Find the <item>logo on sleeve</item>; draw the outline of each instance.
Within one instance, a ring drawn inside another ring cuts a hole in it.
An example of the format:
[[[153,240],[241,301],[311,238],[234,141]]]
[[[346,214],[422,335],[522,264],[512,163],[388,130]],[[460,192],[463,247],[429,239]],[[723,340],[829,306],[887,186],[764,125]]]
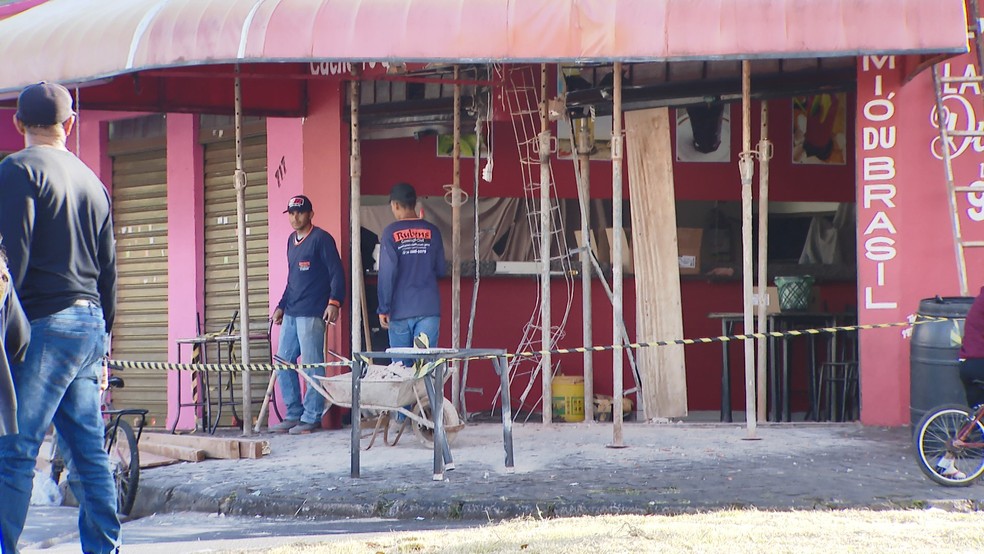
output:
[[[310,261],[299,261],[298,266],[300,271],[307,271],[310,269],[310,265],[311,265]]]

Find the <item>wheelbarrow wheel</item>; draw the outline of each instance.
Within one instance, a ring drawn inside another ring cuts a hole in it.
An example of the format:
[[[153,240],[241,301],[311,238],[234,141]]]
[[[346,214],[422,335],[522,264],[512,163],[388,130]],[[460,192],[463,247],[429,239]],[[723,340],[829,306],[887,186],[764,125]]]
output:
[[[449,399],[445,399],[443,403],[443,423],[448,442],[449,444],[453,443],[456,436],[463,426],[461,422],[460,418]],[[432,448],[434,443],[434,430],[415,421],[410,421],[415,435],[421,443],[428,448]],[[432,409],[429,404],[417,404],[413,411],[418,415],[428,421],[434,421]]]

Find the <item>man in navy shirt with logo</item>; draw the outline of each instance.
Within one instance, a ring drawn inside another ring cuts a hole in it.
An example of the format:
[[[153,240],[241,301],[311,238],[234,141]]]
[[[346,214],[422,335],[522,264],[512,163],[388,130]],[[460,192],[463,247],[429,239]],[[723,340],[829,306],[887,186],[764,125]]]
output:
[[[305,196],[300,195],[291,198],[285,211],[295,232],[290,235],[287,245],[288,273],[286,289],[272,317],[274,323],[282,325],[276,361],[294,364],[300,356],[304,363],[324,363],[325,324],[334,324],[338,317],[345,290],[344,272],[335,241],[330,234],[312,224],[314,212],[311,201]],[[299,377],[293,370],[278,370],[277,378],[287,410],[285,420],[270,429],[293,434],[305,434],[319,428],[325,399],[309,387],[301,399]],[[324,367],[304,370],[309,375],[325,375]]]
[[[422,333],[426,335],[430,346],[437,347],[440,319],[440,302],[437,279],[446,275],[446,263],[441,233],[435,225],[422,219],[416,211],[417,196],[414,188],[406,183],[397,183],[390,192],[390,206],[396,221],[386,227],[380,237],[380,251],[378,281],[379,316],[382,327],[388,329],[390,347],[412,347],[414,338]]]

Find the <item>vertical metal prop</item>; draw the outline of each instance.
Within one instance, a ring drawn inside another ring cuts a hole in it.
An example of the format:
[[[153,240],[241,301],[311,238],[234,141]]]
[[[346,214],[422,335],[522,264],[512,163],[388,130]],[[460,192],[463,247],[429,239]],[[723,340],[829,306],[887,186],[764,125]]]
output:
[[[742,218],[743,286],[743,324],[746,331],[754,329],[752,297],[753,292],[752,235],[752,183],[754,172],[754,156],[751,150],[750,61],[744,60],[742,64],[742,150],[739,161],[739,166],[741,181]],[[754,438],[756,431],[756,407],[754,342],[750,340],[743,341],[745,360],[744,366],[746,395],[745,408],[748,438]]]
[[[552,347],[550,268],[551,235],[550,172],[549,160],[550,152],[550,133],[548,120],[547,79],[547,64],[541,64],[540,126],[539,145],[540,177],[540,256],[541,264],[540,271],[541,321],[542,353],[540,370],[542,387],[542,419],[544,424],[552,423],[552,360],[549,351]]]
[[[359,132],[360,81],[355,79],[350,82],[350,198],[351,265],[352,297],[351,339],[353,364],[352,369],[351,438],[350,447],[351,466],[350,475],[354,478],[360,477],[361,421],[361,410],[359,404],[361,388],[361,374],[365,368],[363,361],[354,354],[362,350],[361,330],[361,303],[355,300],[357,294],[363,295],[363,277],[361,253],[361,150]]]
[[[452,293],[451,340],[453,349],[460,349],[461,289],[461,206],[460,169],[461,113],[461,86],[459,82],[460,72],[459,66],[455,64],[453,72],[454,77],[453,102],[453,148],[452,152],[453,174],[451,197],[452,211]],[[460,411],[461,384],[460,362],[454,361],[452,369],[452,402],[455,408]]]
[[[584,397],[584,409],[585,421],[594,422],[593,385],[593,352],[589,351],[593,345],[592,328],[591,275],[592,271],[591,256],[591,247],[594,242],[590,232],[590,216],[589,212],[590,194],[590,153],[592,145],[592,139],[587,118],[579,118],[576,136],[580,181],[578,185],[582,239],[585,250],[581,252],[581,266],[582,302],[583,320],[582,324],[583,334],[583,345],[589,349],[583,355]]]
[[[622,107],[622,62],[615,62],[613,69],[613,122],[611,152],[612,165],[613,240],[612,251],[614,310],[612,330],[612,343],[616,345],[613,351],[613,402],[612,409],[613,431],[613,447],[624,447],[623,438],[623,347],[618,339],[620,331],[619,327],[623,319],[623,164]]]
[[[235,149],[236,153],[234,183],[236,194],[239,284],[240,308],[240,330],[241,362],[248,365],[251,361],[250,354],[249,327],[250,323],[248,285],[248,273],[245,190],[247,184],[243,164],[242,127],[242,104],[241,81],[238,76],[235,80]],[[250,372],[242,372],[242,394],[243,434],[247,436],[252,435],[252,415],[251,376]]]
[[[360,81],[354,79],[350,84],[350,203],[351,283],[352,289],[351,314],[351,346],[353,354],[362,350],[363,317],[368,317],[362,313],[362,304],[358,299],[364,296],[363,273],[361,251],[361,149],[359,123]]]
[[[761,132],[758,153],[760,171],[759,182],[758,275],[758,291],[759,297],[757,331],[761,335],[767,331],[766,306],[768,278],[768,249],[767,236],[768,232],[769,194],[769,159],[771,155],[771,146],[768,140],[768,103],[764,98],[761,102]],[[757,419],[762,420],[766,419],[767,358],[767,338],[760,338],[756,340],[758,345],[756,374],[757,378]]]

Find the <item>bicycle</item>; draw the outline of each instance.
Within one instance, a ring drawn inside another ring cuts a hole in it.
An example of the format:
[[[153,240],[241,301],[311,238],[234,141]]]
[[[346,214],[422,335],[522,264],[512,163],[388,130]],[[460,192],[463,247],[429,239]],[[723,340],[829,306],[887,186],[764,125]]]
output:
[[[965,406],[957,404],[947,404],[935,408],[923,416],[916,428],[915,439],[916,458],[923,473],[934,482],[946,486],[969,486],[984,474],[984,403],[972,410]],[[954,470],[947,474],[938,466],[943,458],[948,458],[959,471]],[[984,388],[984,381],[975,381],[972,385]]]
[[[123,515],[129,515],[136,498],[140,469],[138,443],[145,425],[148,409],[130,409],[112,410],[104,400],[101,404],[106,427],[104,434],[104,448],[109,456],[110,466],[117,492],[117,511]],[[66,466],[58,437],[54,435],[52,444],[51,469],[50,476],[58,484]],[[124,388],[124,381],[121,377],[112,376],[107,379],[107,386],[103,393],[104,399],[106,390]],[[136,432],[130,423],[123,418],[127,416],[134,416],[134,422],[137,426]]]

